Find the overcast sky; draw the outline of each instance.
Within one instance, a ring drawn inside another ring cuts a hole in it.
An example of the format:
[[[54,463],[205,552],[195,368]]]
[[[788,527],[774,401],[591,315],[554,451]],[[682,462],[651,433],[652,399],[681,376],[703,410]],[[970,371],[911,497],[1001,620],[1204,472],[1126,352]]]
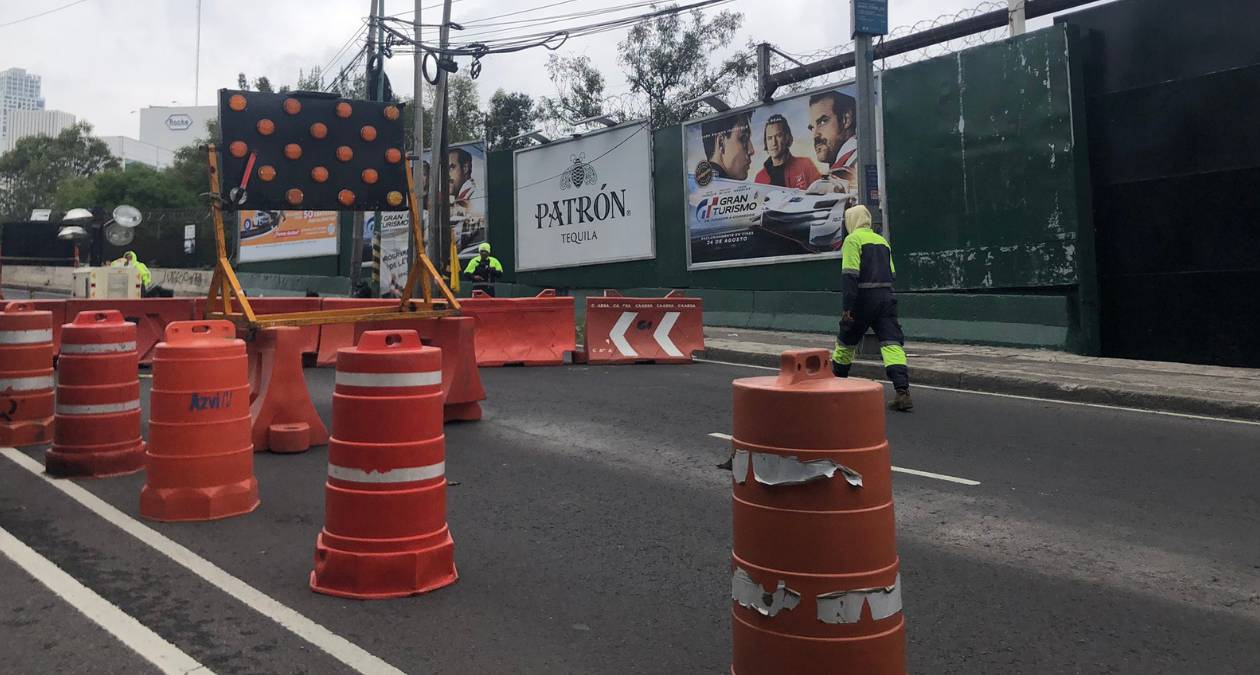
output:
[[[197,0],[87,0],[53,13],[9,26],[2,25],[68,4],[73,0],[4,0],[0,7],[0,70],[19,66],[40,75],[47,108],[67,111],[94,124],[97,134],[139,136],[138,108],[151,105],[191,105],[196,93],[201,105],[213,104],[216,89],[236,86],[237,72],[268,76],[275,85],[294,83],[301,69],[328,64],[368,15],[370,0],[202,0],[200,89],[194,87]],[[794,53],[807,53],[849,42],[848,0],[736,0],[706,11],[729,9],[745,13],[744,27],[729,42],[741,46],[749,40],[768,41]],[[524,53],[486,56],[478,85],[483,102],[499,87],[523,91],[535,97],[555,93],[544,71],[548,51],[538,48]],[[532,18],[627,4],[627,0],[508,0],[455,0],[451,16],[471,33],[477,20],[545,5],[554,6],[496,21]],[[623,93],[627,89],[616,63],[616,46],[625,30],[570,40],[559,52],[588,54],[607,76],[609,94]],[[984,4],[979,0],[890,0],[890,26],[906,25]],[[387,62],[387,70],[397,93],[412,93],[411,55],[398,55]],[[387,15],[413,10],[414,0],[386,0]],[[437,0],[425,0],[424,23],[436,23],[441,19]],[[1029,28],[1049,24],[1044,18]],[[345,58],[334,61],[335,67],[345,64]]]

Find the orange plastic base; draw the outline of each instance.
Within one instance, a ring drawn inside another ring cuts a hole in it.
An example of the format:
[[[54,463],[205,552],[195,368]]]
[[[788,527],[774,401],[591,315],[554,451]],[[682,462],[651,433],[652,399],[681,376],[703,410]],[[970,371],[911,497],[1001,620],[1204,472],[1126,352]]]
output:
[[[482,419],[482,409],[479,402],[472,402],[448,404],[444,406],[444,421],[477,421]]]
[[[307,451],[311,446],[311,430],[310,425],[304,422],[297,422],[284,424],[273,424],[269,426],[267,443],[269,451],[275,453],[299,453]]]
[[[899,619],[894,627],[881,633],[854,638],[811,638],[782,634],[749,624],[733,611],[731,621],[733,632],[733,661],[731,672],[740,675],[776,675],[780,673],[791,673],[795,675],[826,675],[837,672],[835,664],[844,664],[843,672],[861,673],[865,675],[903,675],[907,674],[905,626],[904,620]]]
[[[310,577],[310,588],[316,592],[339,597],[364,600],[406,597],[425,593],[456,583],[458,576],[454,562],[452,537],[447,529],[438,544],[414,550],[390,552],[353,552],[329,547],[323,532],[318,536],[315,557],[315,568]]]
[[[210,520],[222,519],[251,512],[259,506],[258,487],[256,479],[252,477],[241,482],[208,488],[177,488],[155,489],[147,485],[142,489],[140,497],[140,515],[148,519],[168,522]]]
[[[48,418],[0,424],[0,447],[23,447],[48,444],[52,442],[53,416]]]
[[[58,477],[76,477],[99,478],[131,474],[143,470],[145,463],[145,444],[142,440],[128,448],[96,452],[86,451],[81,447],[74,452],[58,452],[55,445],[45,453],[45,467],[48,474]]]

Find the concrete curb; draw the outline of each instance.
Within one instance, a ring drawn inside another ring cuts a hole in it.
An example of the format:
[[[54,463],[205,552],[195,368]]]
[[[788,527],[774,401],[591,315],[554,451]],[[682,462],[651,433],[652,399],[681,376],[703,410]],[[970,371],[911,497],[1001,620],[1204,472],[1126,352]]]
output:
[[[1167,393],[1131,390],[1102,386],[1065,384],[1039,379],[957,369],[945,369],[914,365],[911,371],[912,385],[917,384],[988,393],[994,393],[1112,406],[1260,422],[1260,404],[1243,401],[1229,401]],[[780,357],[776,354],[720,348],[708,348],[699,357],[711,360],[778,368]],[[851,371],[853,375],[878,380],[885,380],[883,367],[879,362],[856,360]]]

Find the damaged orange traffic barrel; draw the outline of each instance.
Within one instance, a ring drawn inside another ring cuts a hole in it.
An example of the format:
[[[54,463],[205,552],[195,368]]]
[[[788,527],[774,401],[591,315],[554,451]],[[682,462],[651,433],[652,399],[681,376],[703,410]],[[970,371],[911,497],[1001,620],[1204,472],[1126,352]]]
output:
[[[53,337],[52,312],[35,310],[33,303],[16,301],[8,303],[0,314],[0,446],[17,447],[46,444],[51,440],[54,418]]]
[[[132,473],[144,467],[144,442],[141,436],[141,415],[136,324],[126,321],[118,310],[82,311],[69,323],[62,325],[53,443],[45,458],[46,470],[51,475],[65,477],[102,477]]]
[[[155,346],[150,399],[149,443],[146,453],[146,483],[140,495],[140,513],[146,518],[165,521],[213,520],[250,512],[259,505],[257,481],[254,476],[247,355],[244,342],[235,338],[235,326],[227,321],[183,321],[167,324],[164,341]]]
[[[779,375],[733,381],[733,542],[731,583],[733,643],[732,672],[739,675],[855,673],[873,675],[906,673],[905,638],[891,488],[891,466],[881,385],[865,379],[833,377],[825,349],[783,352]]]
[[[325,503],[325,525],[316,542],[315,564],[309,583],[315,592],[357,599],[380,599],[420,594],[452,584],[457,579],[451,534],[446,522],[446,491],[441,349],[424,345],[414,330],[385,330],[364,332],[356,347],[339,349],[337,357]]]

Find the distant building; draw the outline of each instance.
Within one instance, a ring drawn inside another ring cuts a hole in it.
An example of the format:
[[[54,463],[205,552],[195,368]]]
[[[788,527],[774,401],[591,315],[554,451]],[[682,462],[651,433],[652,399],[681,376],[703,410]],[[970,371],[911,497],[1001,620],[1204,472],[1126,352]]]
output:
[[[53,110],[28,110],[18,109],[4,111],[7,122],[7,127],[3,146],[0,146],[0,151],[7,152],[12,150],[20,139],[35,136],[46,136],[55,137],[63,130],[75,125],[76,119],[74,115],[65,112]]]
[[[176,151],[185,146],[192,145],[207,136],[207,122],[217,118],[217,106],[152,106],[140,109],[140,141],[171,151]]]
[[[41,95],[41,77],[22,68],[11,68],[0,72],[0,148],[6,147],[8,131],[8,112],[12,110],[44,110],[45,102]]]
[[[100,138],[109,148],[111,154],[120,159],[125,167],[128,163],[142,163],[159,170],[172,165],[174,153],[170,150],[163,148],[126,136],[101,136]]]

